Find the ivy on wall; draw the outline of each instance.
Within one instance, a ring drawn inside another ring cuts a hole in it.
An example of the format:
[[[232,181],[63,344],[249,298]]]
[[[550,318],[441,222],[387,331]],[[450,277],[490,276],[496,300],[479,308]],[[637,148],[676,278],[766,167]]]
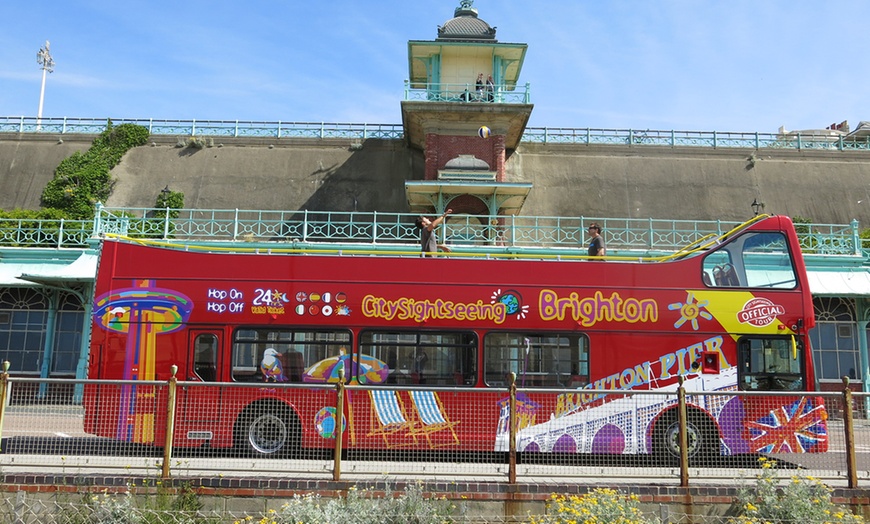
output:
[[[62,210],[67,218],[76,219],[86,219],[93,216],[95,203],[99,201],[105,202],[111,193],[114,185],[110,170],[119,163],[124,154],[131,148],[145,144],[149,136],[147,128],[133,124],[125,124],[115,127],[109,119],[106,130],[97,137],[87,151],[75,153],[62,161],[55,171],[54,177],[47,185],[42,194],[41,200],[44,207]]]
[[[105,202],[112,192],[115,181],[111,176],[111,169],[118,164],[125,153],[134,147],[145,145],[149,137],[148,128],[133,124],[122,124],[115,127],[109,119],[106,128],[93,142],[90,148],[84,152],[76,152],[62,161],[56,169],[53,179],[46,185],[41,196],[42,209],[38,210],[15,209],[10,211],[0,210],[0,218],[10,219],[55,220],[63,219],[86,220],[93,218],[96,202]],[[182,192],[163,191],[156,197],[155,208],[181,209],[185,198]],[[176,212],[170,211],[169,218],[175,218]]]

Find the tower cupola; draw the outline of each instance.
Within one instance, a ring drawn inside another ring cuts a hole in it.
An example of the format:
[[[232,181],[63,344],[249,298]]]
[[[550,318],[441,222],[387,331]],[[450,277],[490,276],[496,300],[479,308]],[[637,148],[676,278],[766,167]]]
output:
[[[478,11],[473,7],[473,0],[463,0],[455,10],[454,17],[438,27],[438,36],[436,41],[490,41],[495,42],[496,28],[491,26],[486,22],[478,17]]]

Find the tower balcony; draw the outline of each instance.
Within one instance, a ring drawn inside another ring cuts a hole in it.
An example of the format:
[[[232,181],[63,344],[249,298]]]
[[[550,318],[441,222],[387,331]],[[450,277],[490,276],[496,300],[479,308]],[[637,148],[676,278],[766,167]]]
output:
[[[530,104],[530,87],[529,82],[522,86],[501,84],[492,86],[491,89],[477,89],[474,83],[427,83],[421,87],[417,83],[412,84],[410,80],[405,80],[404,101],[454,102],[459,103],[517,104]]]
[[[418,83],[406,81],[404,99],[401,104],[405,139],[411,147],[424,150],[426,137],[428,133],[459,136],[476,136],[479,128],[483,123],[489,127],[493,134],[504,137],[504,146],[508,152],[515,150],[521,139],[533,107],[530,101],[530,91],[528,83],[523,86],[496,84],[491,91],[475,89],[474,83]]]

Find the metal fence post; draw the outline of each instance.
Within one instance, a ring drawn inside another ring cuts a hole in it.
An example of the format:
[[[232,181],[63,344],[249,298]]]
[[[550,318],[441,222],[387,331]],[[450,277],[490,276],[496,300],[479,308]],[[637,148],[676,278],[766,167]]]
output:
[[[688,487],[688,450],[687,421],[686,393],[684,387],[685,378],[681,375],[679,378],[679,386],[677,390],[678,402],[679,431],[680,451],[680,487]]]
[[[171,371],[171,376],[168,381],[167,410],[166,428],[162,470],[162,478],[166,479],[170,477],[170,472],[172,453],[172,446],[174,438],[174,428],[176,405],[177,379],[176,374],[178,369],[177,365],[172,365],[170,369]]]
[[[95,205],[95,211],[93,227],[92,236],[96,236],[101,233],[101,218],[103,210],[103,204],[98,201]]]
[[[651,216],[648,220],[647,230],[649,238],[649,248],[651,249],[655,248],[655,234],[653,224],[653,219]]]
[[[345,396],[345,388],[344,379],[345,371],[343,367],[339,370],[339,379],[336,388],[337,397],[336,401],[335,422],[335,428],[333,432],[335,440],[334,455],[333,480],[339,482],[341,474],[341,469],[343,434],[343,416]]]
[[[1,437],[5,418],[6,409],[8,402],[8,393],[9,377],[8,370],[10,366],[10,362],[5,360],[2,363],[2,373],[0,373],[0,435]]]
[[[848,483],[848,488],[857,488],[858,483],[857,476],[857,467],[854,434],[853,405],[852,392],[849,386],[849,376],[843,376],[842,379],[844,387],[843,394],[844,427],[847,469]]]
[[[239,233],[239,209],[235,207],[234,211],[233,228],[233,234],[232,239],[237,241]]]
[[[170,209],[167,205],[164,210],[165,214],[164,221],[164,230],[163,239],[169,239],[170,221]]]
[[[308,226],[309,222],[308,217],[308,210],[306,209],[303,213],[303,231],[302,240],[304,241],[308,241]]]
[[[176,394],[178,387],[178,379],[175,375],[178,371],[178,367],[174,364],[168,369],[172,375],[167,383],[166,404],[166,434],[163,445],[163,469],[160,475],[163,478],[168,479],[170,475],[170,469],[172,465],[172,444],[175,434],[175,416]]]
[[[516,445],[517,423],[517,411],[516,413],[517,401],[516,373],[511,372],[509,379],[509,448],[508,461],[509,459],[508,480],[509,484],[516,484],[517,478],[517,454]]]

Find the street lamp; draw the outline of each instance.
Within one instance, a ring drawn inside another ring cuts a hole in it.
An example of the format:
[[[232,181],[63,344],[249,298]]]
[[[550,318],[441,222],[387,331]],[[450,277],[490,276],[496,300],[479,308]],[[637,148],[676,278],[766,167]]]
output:
[[[37,61],[42,69],[42,80],[37,119],[37,130],[39,130],[43,108],[45,84],[46,82],[46,73],[52,73],[55,64],[53,59],[50,54],[50,43],[46,39],[45,46],[38,51],[37,56]]]
[[[755,217],[759,214],[759,208],[762,212],[763,211],[765,206],[763,202],[759,203],[755,197],[751,205],[752,210],[753,209]]]

